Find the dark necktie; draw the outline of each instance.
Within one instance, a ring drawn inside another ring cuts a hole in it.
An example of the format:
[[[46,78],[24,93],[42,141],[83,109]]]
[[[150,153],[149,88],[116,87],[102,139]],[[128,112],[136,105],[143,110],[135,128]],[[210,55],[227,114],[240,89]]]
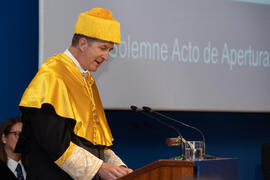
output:
[[[17,174],[17,179],[20,180],[24,180],[23,173],[22,172],[22,168],[20,164],[18,162],[18,164],[15,170],[16,170]]]

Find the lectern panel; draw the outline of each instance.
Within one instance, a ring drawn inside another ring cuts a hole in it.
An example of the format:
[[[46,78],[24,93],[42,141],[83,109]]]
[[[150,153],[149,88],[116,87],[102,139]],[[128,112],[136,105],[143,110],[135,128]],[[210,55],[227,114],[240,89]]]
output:
[[[169,180],[183,180],[187,178],[193,178],[194,176],[194,166],[195,168],[194,162],[188,161],[167,160],[159,160],[139,169],[134,171],[134,172],[118,179],[119,180]]]

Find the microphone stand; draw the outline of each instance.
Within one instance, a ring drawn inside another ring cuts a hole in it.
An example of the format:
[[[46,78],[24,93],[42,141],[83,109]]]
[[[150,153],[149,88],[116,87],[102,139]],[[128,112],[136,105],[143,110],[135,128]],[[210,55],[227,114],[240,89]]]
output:
[[[199,132],[200,136],[202,137],[203,145],[202,149],[203,153],[202,151],[202,156],[207,159],[211,157],[206,156],[205,151],[206,151],[205,144],[205,137],[201,130],[197,129],[199,128],[194,127],[182,122],[172,118],[164,115],[158,112],[154,111],[149,107],[145,106],[142,107],[142,108],[145,112],[152,113],[156,114],[170,120],[180,124],[184,126],[188,127],[195,130],[195,131]]]
[[[168,124],[153,116],[148,113],[145,112],[137,107],[132,105],[131,107],[130,105],[130,107],[132,111],[141,113],[146,116],[154,120],[159,122],[159,123],[164,125],[165,126],[174,130],[178,133],[178,137],[176,138],[181,142],[179,143],[180,149],[180,157],[177,159],[182,160],[184,157],[184,153],[183,155],[184,150],[183,141],[185,141],[182,135],[178,129]]]

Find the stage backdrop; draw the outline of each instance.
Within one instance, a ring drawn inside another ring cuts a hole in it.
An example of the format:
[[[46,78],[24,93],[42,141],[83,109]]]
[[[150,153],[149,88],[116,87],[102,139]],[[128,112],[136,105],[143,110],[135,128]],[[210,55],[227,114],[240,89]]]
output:
[[[70,45],[73,33],[73,28],[80,13],[96,7],[101,7],[111,10],[115,18],[121,22],[122,44],[114,48],[109,62],[103,64],[98,72],[94,74],[100,93],[105,108],[114,109],[128,109],[130,105],[142,106],[146,105],[158,110],[183,110],[216,111],[270,112],[270,85],[269,81],[270,73],[270,64],[269,60],[270,48],[270,5],[261,1],[250,3],[244,1],[220,0],[172,0],[168,1],[160,0],[138,0],[134,1],[122,0],[107,1],[103,0],[95,1],[75,0],[40,0],[39,57],[40,66],[48,58],[54,54],[64,52]]]
[[[1,26],[0,31],[2,35],[2,43],[0,45],[2,51],[1,58],[2,68],[0,72],[2,86],[1,84],[0,95],[2,102],[0,105],[1,113],[0,124],[8,118],[19,116],[20,112],[18,107],[22,94],[38,70],[38,1],[34,0],[23,1],[19,0],[13,1],[2,1],[0,13]],[[270,142],[270,136],[269,132],[270,122],[270,113],[241,113],[219,112],[202,112],[164,111],[165,114],[200,128],[205,133],[207,146],[206,149],[207,154],[225,157],[233,157],[240,158],[239,167],[239,180],[263,180],[261,169],[261,155],[260,151],[262,142]],[[175,133],[169,129],[150,119],[140,114],[130,111],[106,110],[106,115],[115,139],[114,144],[114,150],[124,161],[131,168],[136,169],[159,159],[169,158],[178,155],[179,152],[177,148],[167,147],[165,141],[166,137],[174,137]],[[197,133],[191,130],[187,132],[181,127],[177,126],[187,139],[195,140]],[[61,36],[62,32],[54,28],[51,33]],[[63,3],[59,11],[59,17],[65,9]],[[60,21],[70,21],[63,17]],[[142,73],[138,70],[138,74]]]

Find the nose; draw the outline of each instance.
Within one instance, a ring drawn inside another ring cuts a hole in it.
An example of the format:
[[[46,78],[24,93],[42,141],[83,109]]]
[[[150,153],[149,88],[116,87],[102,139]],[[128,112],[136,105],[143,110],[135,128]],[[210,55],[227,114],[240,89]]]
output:
[[[109,51],[107,51],[103,54],[102,58],[106,61],[110,60],[109,59]]]

